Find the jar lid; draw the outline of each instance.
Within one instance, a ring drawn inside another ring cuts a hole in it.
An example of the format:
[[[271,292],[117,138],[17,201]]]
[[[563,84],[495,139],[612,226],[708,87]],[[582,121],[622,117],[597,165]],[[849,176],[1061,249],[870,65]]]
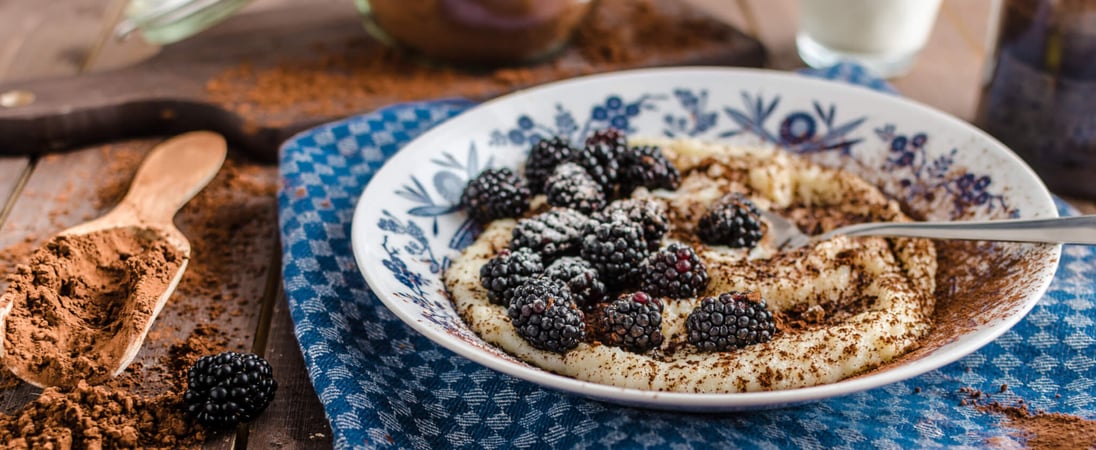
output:
[[[186,39],[224,20],[248,4],[251,0],[130,0],[125,11],[125,17],[114,29],[116,37],[124,38],[138,29],[146,41],[156,44],[169,44]]]

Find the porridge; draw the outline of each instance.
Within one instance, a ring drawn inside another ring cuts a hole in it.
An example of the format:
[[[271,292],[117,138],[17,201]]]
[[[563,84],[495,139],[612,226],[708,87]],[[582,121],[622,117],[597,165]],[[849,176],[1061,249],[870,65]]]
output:
[[[834,382],[870,370],[911,350],[932,326],[937,253],[929,240],[905,238],[836,238],[794,250],[778,251],[764,232],[767,225],[756,214],[760,207],[794,220],[805,233],[814,234],[854,222],[911,220],[875,187],[848,173],[818,166],[777,149],[732,147],[690,140],[625,142],[623,136],[607,131],[597,133],[580,149],[558,140],[543,141],[532,150],[523,181],[508,170],[487,171],[468,185],[463,202],[485,231],[448,268],[444,278],[459,315],[486,341],[537,367],[581,380],[643,390],[720,393],[791,389]]]

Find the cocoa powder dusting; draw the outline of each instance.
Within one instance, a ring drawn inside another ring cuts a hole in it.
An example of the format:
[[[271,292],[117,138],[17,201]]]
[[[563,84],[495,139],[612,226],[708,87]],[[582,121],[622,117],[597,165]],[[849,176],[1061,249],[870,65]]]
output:
[[[30,376],[46,385],[74,386],[79,380],[96,385],[105,380],[119,365],[130,341],[142,339],[159,298],[172,282],[184,260],[183,252],[166,242],[160,233],[152,229],[127,227],[93,232],[85,235],[57,236],[35,251],[28,265],[19,265],[9,277],[10,284],[0,303],[12,303],[12,309],[6,319],[3,352],[4,362],[13,372]]]
[[[959,336],[980,328],[989,321],[1003,319],[1006,312],[1019,309],[1035,286],[1019,284],[1017,274],[1034,272],[1053,262],[1048,245],[976,241],[939,240],[934,242],[937,250],[938,270],[936,278],[935,307],[932,313],[933,329],[918,342],[918,347],[882,366],[858,375],[860,377],[884,371],[924,357],[935,350],[956,340]]]
[[[225,351],[249,351],[263,295],[267,271],[276,250],[276,169],[230,158],[215,179],[180,211],[175,222],[191,243],[191,259],[180,284],[155,321],[135,361],[121,374],[94,387],[85,383],[39,390],[25,384],[6,371],[0,372],[0,442],[14,448],[175,448],[200,446],[210,433],[190,421],[181,407],[187,369],[200,357]],[[103,161],[110,161],[99,171],[75,178],[73,183],[96,188],[51,194],[60,207],[44,212],[64,223],[53,224],[60,230],[83,218],[70,218],[65,202],[83,202],[94,207],[98,215],[107,211],[123,196],[145,153],[161,140],[143,139],[99,147]],[[7,275],[14,266],[28,263],[39,239],[29,235],[0,252],[0,269]],[[28,192],[44,199],[48,193]]]

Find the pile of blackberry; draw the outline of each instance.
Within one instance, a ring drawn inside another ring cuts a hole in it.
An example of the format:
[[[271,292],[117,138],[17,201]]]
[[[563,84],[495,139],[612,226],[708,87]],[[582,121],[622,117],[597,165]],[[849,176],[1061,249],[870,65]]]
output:
[[[612,128],[593,132],[580,148],[561,138],[540,139],[530,150],[524,173],[526,182],[508,169],[488,169],[469,182],[460,199],[474,221],[483,225],[500,218],[519,218],[528,213],[531,196],[543,194],[549,207],[538,214],[521,218],[513,229],[510,244],[480,268],[480,280],[490,302],[505,307],[517,333],[535,348],[564,354],[589,338],[639,354],[659,347],[664,341],[661,328],[664,298],[695,298],[703,294],[710,282],[706,266],[691,246],[679,242],[661,246],[670,225],[663,202],[652,198],[627,198],[635,189],[677,189],[682,176],[656,146],[629,146],[625,134]],[[748,243],[752,236],[738,217],[740,208],[745,198],[715,206],[697,227],[722,242],[731,234],[746,236],[738,240]],[[689,341],[703,350],[726,351],[722,322],[706,334],[700,333],[717,318],[734,311],[715,311],[695,321],[690,315]],[[737,343],[772,335],[757,318],[750,316],[753,335],[732,342]],[[708,311],[715,307],[702,305],[696,311]]]

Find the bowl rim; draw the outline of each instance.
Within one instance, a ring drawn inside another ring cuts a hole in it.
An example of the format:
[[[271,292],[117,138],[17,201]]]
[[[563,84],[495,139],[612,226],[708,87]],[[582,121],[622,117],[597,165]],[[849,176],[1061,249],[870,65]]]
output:
[[[998,326],[967,341],[946,343],[947,355],[918,358],[877,372],[820,385],[784,390],[734,393],[697,393],[643,390],[589,382],[553,373],[535,366],[507,361],[456,340],[398,306],[395,299],[374,289],[380,282],[371,271],[365,270],[369,253],[360,237],[372,227],[363,220],[369,213],[365,200],[367,194],[385,184],[376,181],[392,177],[398,166],[416,156],[403,151],[409,146],[442,134],[500,104],[558,89],[568,89],[622,77],[666,77],[686,74],[695,75],[762,77],[816,86],[834,92],[837,97],[847,93],[867,97],[868,101],[899,104],[919,115],[926,114],[942,120],[947,126],[971,132],[1009,162],[1010,166],[1035,180],[1040,188],[1038,193],[1027,192],[1033,203],[1049,205],[1049,213],[1058,216],[1054,201],[1045,184],[1023,160],[1004,144],[976,127],[947,113],[910,99],[843,82],[766,69],[688,66],[684,67],[635,69],[596,74],[548,83],[515,91],[479,104],[421,134],[388,159],[375,173],[359,197],[352,217],[351,232],[352,249],[359,270],[373,292],[398,318],[428,339],[473,362],[505,374],[562,392],[587,396],[616,403],[658,409],[724,411],[778,406],[814,401],[873,389],[921,375],[952,363],[980,349],[1012,328],[1023,319],[1045,294],[1058,268],[1062,249],[1061,244],[1045,244],[1053,261],[1047,265],[1025,302],[1014,314],[1003,319]],[[334,126],[353,120],[353,117],[329,125]]]

